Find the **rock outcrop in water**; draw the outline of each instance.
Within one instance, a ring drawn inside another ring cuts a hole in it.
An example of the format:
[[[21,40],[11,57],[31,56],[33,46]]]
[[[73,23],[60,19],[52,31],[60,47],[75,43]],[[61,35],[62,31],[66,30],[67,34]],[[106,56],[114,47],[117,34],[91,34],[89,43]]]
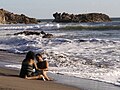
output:
[[[42,38],[52,38],[54,36],[52,34],[46,33],[43,31],[39,32],[33,31],[24,31],[22,32],[14,33],[14,35],[19,35],[23,34],[27,36],[28,35],[42,35]]]
[[[17,23],[26,24],[37,24],[37,22],[38,24],[37,19],[28,17],[29,16],[26,16],[23,14],[20,15],[12,13],[3,9],[0,9],[0,23],[3,24],[19,24]]]
[[[63,12],[62,14],[57,12],[53,14],[53,17],[56,18],[52,21],[55,22],[59,22],[57,23],[61,22],[65,23],[72,22],[107,22],[111,21],[111,20],[108,15],[100,13],[95,13],[81,14],[76,15],[72,14],[70,14]]]

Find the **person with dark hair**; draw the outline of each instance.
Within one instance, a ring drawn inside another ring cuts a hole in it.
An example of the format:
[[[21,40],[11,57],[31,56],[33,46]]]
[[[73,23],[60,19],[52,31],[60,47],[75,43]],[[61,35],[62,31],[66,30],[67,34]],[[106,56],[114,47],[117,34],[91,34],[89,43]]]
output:
[[[51,79],[47,76],[48,66],[48,62],[44,60],[43,59],[42,54],[38,54],[40,53],[36,54],[37,66],[43,73],[43,77],[44,76],[46,80],[51,81],[53,79]]]
[[[34,52],[30,51],[26,54],[26,58],[23,60],[20,72],[19,76],[22,78],[29,79],[41,79],[45,80],[44,75],[43,77],[42,72],[38,71],[40,72],[33,72],[33,69],[38,70],[37,66],[34,60]]]

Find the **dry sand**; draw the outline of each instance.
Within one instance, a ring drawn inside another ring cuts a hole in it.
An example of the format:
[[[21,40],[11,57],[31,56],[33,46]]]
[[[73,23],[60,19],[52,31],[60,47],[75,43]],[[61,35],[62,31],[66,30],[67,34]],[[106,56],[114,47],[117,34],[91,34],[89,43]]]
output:
[[[10,69],[7,69],[3,67],[0,67],[0,90],[81,90],[78,88],[70,86],[57,83],[55,83],[54,81],[50,81],[34,80],[29,80],[23,79],[18,77],[19,71]],[[4,61],[2,60],[6,61],[10,60],[11,62],[16,60],[19,61],[23,60],[23,59],[25,55],[21,55],[9,53],[5,51],[0,51],[0,61]]]

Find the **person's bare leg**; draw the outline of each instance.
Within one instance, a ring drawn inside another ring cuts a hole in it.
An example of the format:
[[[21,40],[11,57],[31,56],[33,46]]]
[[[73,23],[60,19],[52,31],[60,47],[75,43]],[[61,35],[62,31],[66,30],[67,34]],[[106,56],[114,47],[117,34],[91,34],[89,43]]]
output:
[[[51,79],[47,76],[47,72],[45,71],[43,71],[43,76],[44,76],[46,80],[50,81]]]
[[[42,75],[37,75],[39,76],[35,76],[29,77],[25,76],[25,79],[32,80],[41,79],[41,78],[45,81],[46,81],[44,76]]]

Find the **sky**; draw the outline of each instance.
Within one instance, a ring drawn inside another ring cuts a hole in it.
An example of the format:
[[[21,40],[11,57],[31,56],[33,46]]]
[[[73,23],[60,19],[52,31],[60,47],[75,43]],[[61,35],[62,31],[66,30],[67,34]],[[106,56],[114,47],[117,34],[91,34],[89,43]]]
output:
[[[120,17],[120,0],[0,0],[0,8],[2,8],[11,12],[18,14],[24,14],[28,16],[40,19],[52,19],[53,17],[53,13],[57,12],[61,13],[66,12],[72,14],[76,14],[93,13],[103,13],[109,15],[111,17]]]

